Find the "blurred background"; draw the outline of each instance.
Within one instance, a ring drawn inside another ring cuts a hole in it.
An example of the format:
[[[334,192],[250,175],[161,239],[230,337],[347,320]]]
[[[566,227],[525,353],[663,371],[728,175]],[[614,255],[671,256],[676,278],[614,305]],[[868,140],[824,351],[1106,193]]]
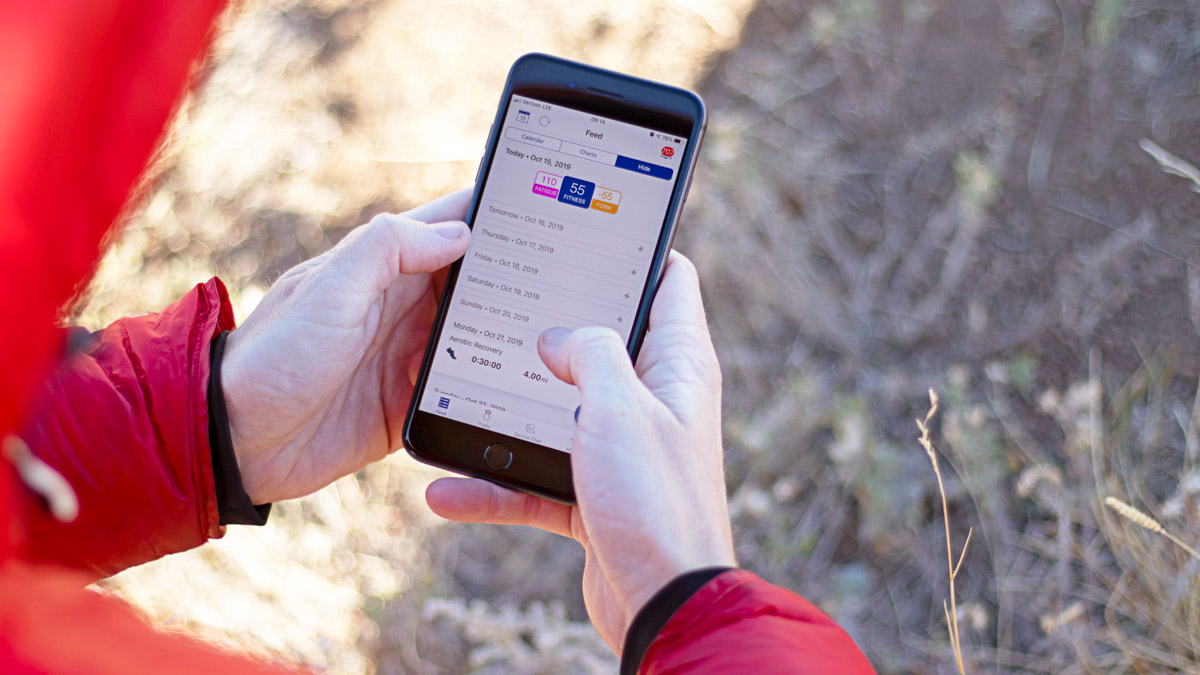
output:
[[[699,266],[725,380],[727,474],[740,562],[770,580],[803,593],[848,629],[882,673],[942,673],[954,669],[942,604],[948,593],[941,500],[913,421],[927,412],[929,387],[943,397],[933,439],[941,454],[956,554],[969,527],[975,531],[957,583],[963,649],[968,672],[1197,672],[1200,668],[1200,562],[1102,507],[1111,495],[1149,512],[1186,543],[1200,538],[1200,5],[1196,0],[614,0],[586,3],[246,0],[225,17],[214,52],[178,116],[152,179],[79,308],[76,320],[95,329],[120,316],[155,311],[212,274],[227,282],[242,320],[283,270],[332,246],[353,226],[469,184],[510,63],[523,52],[544,51],[696,89],[710,105],[709,134],[676,245]],[[267,528],[231,527],[225,538],[99,582],[98,589],[128,598],[156,621],[236,649],[293,659],[336,673],[612,673],[617,663],[587,622],[578,585],[583,561],[578,545],[531,529],[442,523],[423,506],[422,489],[438,474],[400,453],[307,498],[277,505]]]

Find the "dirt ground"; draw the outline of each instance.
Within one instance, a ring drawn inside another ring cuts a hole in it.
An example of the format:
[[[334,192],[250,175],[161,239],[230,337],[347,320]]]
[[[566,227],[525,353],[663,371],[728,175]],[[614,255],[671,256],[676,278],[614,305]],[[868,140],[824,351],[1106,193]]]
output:
[[[1200,669],[1200,564],[1165,539],[1119,519],[1101,500],[1112,495],[1152,514],[1185,543],[1200,537],[1200,132],[1200,4],[1194,0],[993,0],[608,2],[588,6],[294,0],[250,3],[230,19],[201,88],[179,119],[154,183],[91,287],[79,321],[97,327],[120,315],[153,310],[213,273],[227,281],[243,318],[282,270],[324,249],[375,212],[402,208],[469,182],[507,65],[520,53],[539,49],[696,88],[710,105],[709,135],[677,244],[700,268],[725,378],[727,471],[741,564],[812,599],[853,633],[881,673],[941,673],[954,668],[942,605],[948,593],[940,498],[912,420],[925,414],[929,387],[943,398],[933,440],[941,452],[956,549],[974,528],[956,593],[968,672],[1195,672]],[[130,599],[155,619],[236,648],[281,655],[337,672],[614,672],[617,662],[587,624],[577,585],[583,559],[575,544],[527,529],[447,525],[428,514],[419,497],[435,473],[400,455],[305,499],[279,505],[266,529],[233,528],[224,540],[119,575],[100,586]]]

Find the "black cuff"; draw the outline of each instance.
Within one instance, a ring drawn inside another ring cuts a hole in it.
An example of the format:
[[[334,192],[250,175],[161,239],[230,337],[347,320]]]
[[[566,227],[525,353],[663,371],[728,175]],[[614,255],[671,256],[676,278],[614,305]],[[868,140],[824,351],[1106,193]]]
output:
[[[646,652],[658,634],[677,610],[681,607],[699,590],[713,578],[734,568],[726,567],[711,567],[691,571],[678,576],[657,592],[638,613],[632,622],[625,638],[620,667],[620,675],[636,675]]]
[[[253,505],[244,488],[232,441],[227,409],[221,385],[221,365],[228,331],[223,331],[211,342],[210,377],[207,393],[210,450],[220,525],[237,524],[265,526],[272,504]]]

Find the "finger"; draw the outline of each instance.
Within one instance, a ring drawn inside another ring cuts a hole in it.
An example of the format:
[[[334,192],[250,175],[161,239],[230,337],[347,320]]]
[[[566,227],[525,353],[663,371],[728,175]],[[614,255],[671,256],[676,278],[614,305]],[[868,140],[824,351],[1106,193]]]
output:
[[[647,333],[638,365],[638,372],[644,375],[655,363],[665,359],[673,359],[685,364],[690,374],[702,379],[710,379],[718,367],[705,313],[696,268],[684,255],[672,251],[650,313]]]
[[[698,273],[693,263],[681,253],[672,250],[669,255],[668,262],[664,270],[664,275],[651,308],[648,327],[652,330],[673,325],[677,325],[689,328],[702,327],[707,331],[707,322],[700,289]]]
[[[337,273],[337,280],[359,290],[370,290],[381,292],[400,276],[434,271],[446,266],[463,255],[468,247],[470,238],[466,225],[460,221],[452,221],[428,224],[403,216],[391,214],[380,214],[363,226],[350,233],[334,250],[330,260]]]
[[[579,387],[585,407],[594,402],[607,406],[614,402],[626,402],[643,390],[623,341],[613,329],[598,327],[585,327],[572,331],[562,328],[551,328],[539,336],[538,351],[543,361],[560,380]]]
[[[431,279],[434,296],[440,301],[448,278],[449,268],[443,268],[436,271],[431,275]]]
[[[468,188],[448,194],[416,207],[405,212],[401,215],[418,221],[428,223],[450,221],[460,221],[464,219],[467,207],[470,201],[472,190]]]
[[[431,509],[439,516],[453,521],[514,525],[527,525],[566,537],[571,537],[571,511],[572,507],[504,488],[480,479],[468,478],[441,478],[430,484],[426,491],[426,500]]]
[[[407,370],[410,382],[414,386],[416,385],[419,375],[424,355],[424,351],[419,351],[413,355],[409,362]]]

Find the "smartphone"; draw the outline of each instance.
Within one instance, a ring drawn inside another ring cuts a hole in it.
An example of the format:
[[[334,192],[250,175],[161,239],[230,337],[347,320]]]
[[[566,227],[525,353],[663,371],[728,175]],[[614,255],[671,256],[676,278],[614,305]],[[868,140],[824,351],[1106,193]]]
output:
[[[579,392],[551,375],[537,353],[538,335],[549,327],[609,326],[623,337],[634,360],[646,329],[649,311],[687,194],[706,123],[703,100],[690,91],[542,54],[528,54],[517,60],[510,71],[481,162],[466,219],[473,237],[466,255],[451,267],[403,430],[404,448],[420,461],[565,503],[574,503],[570,457]]]

